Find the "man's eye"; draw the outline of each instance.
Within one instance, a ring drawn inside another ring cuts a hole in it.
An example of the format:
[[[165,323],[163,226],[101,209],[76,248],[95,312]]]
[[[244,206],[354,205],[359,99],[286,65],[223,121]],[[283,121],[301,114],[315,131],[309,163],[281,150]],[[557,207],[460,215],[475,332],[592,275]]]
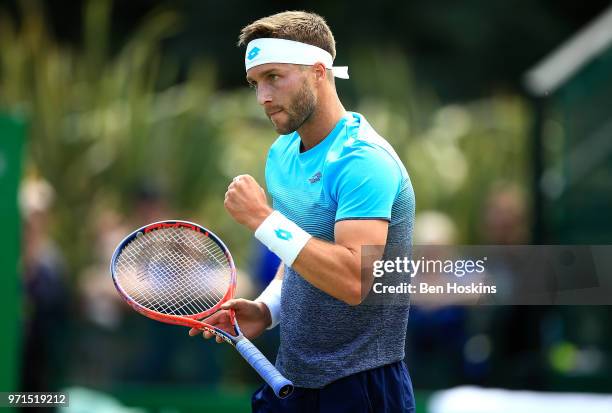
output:
[[[255,89],[257,88],[257,84],[253,82],[251,82],[250,84],[249,82],[249,86],[251,89]]]
[[[270,74],[269,77],[269,79],[273,81],[278,79],[280,77],[276,74]]]

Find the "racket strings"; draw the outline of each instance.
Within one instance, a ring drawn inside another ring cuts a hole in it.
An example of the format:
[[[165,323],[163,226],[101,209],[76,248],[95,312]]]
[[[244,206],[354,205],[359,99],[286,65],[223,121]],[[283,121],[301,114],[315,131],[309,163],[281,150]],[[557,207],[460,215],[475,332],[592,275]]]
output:
[[[205,302],[205,306],[200,305],[197,294],[198,287],[189,282],[189,278],[179,278],[172,280],[173,274],[168,274],[167,267],[158,267],[157,263],[162,262],[172,262],[177,265],[177,269],[181,274],[191,270],[190,265],[182,256],[177,254],[172,251],[164,251],[153,258],[153,268],[149,262],[148,269],[149,273],[153,273],[155,280],[159,282],[160,292],[165,296],[171,299],[157,303],[158,307],[153,309],[162,313],[177,314],[195,314],[204,311],[215,304],[215,299],[220,300],[218,293],[212,291],[208,294],[204,294],[201,298]]]
[[[206,235],[184,228],[164,228],[142,234],[125,247],[118,257],[116,269],[116,280],[125,292],[137,303],[147,308],[164,314],[179,315],[194,315],[208,310],[221,301],[231,284],[231,267],[223,250]]]
[[[156,266],[149,269],[157,273],[155,278],[161,281],[164,288],[163,292],[169,295],[174,300],[169,300],[165,310],[175,314],[182,314],[186,313],[193,314],[204,311],[213,306],[222,298],[223,292],[214,281],[212,275],[219,269],[209,264],[219,261],[199,260],[197,245],[194,246],[191,238],[187,238],[188,243],[178,243],[185,240],[172,239],[177,243],[163,245],[170,245],[174,248],[158,249],[152,249],[162,253],[153,258],[153,262],[167,262],[172,263],[172,271],[189,275],[202,275],[202,280],[192,276],[180,277],[169,277],[167,272],[168,267],[163,266],[160,274],[160,267]],[[210,248],[206,248],[207,255],[211,255]],[[213,243],[210,239],[204,236],[204,240]],[[174,279],[175,283],[167,282]],[[209,247],[205,243],[203,247]],[[196,280],[201,282],[195,283]]]
[[[167,258],[167,252],[162,249],[166,244],[157,242],[143,243],[142,240],[137,240],[141,243],[138,257],[139,261],[134,260],[132,256],[131,264],[135,265],[138,269],[139,279],[140,283],[129,282],[127,287],[133,287],[130,289],[126,289],[135,301],[151,309],[164,313],[177,313],[179,308],[187,297],[178,289],[173,289],[165,274],[159,271],[172,263]],[[144,282],[154,281],[153,289],[151,285]],[[186,302],[187,305],[194,307],[193,303]],[[125,277],[124,277],[126,281],[134,281]],[[175,279],[176,282],[181,279]]]
[[[142,243],[145,249],[141,248],[138,262],[132,260],[132,264],[136,263],[138,269],[140,283],[129,282],[126,289],[135,301],[146,307],[162,313],[177,314],[185,307],[194,313],[202,307],[191,298],[191,294],[186,293],[186,285],[178,285],[183,279],[175,276],[168,270],[169,266],[174,265],[171,260],[176,260],[176,253],[174,257],[168,256],[172,251],[163,250],[165,244],[157,242],[149,244]],[[179,271],[185,271],[185,264],[176,266]],[[204,299],[208,302],[206,295]]]
[[[156,311],[174,314],[196,313],[204,311],[214,305],[222,295],[213,289],[208,295],[205,290],[201,297],[204,302],[200,302],[197,294],[202,287],[190,282],[196,277],[176,277],[171,273],[176,272],[180,274],[207,274],[212,268],[193,268],[193,260],[187,258],[193,258],[193,253],[187,255],[185,245],[176,243],[182,241],[174,236],[172,240],[177,242],[169,244],[168,239],[163,239],[161,245],[151,244],[152,248],[147,248],[148,256],[144,259],[149,262],[144,272],[153,273],[153,278],[157,283],[158,291],[157,297],[161,294],[166,297],[164,301],[156,300],[151,303],[150,294],[143,295]],[[211,277],[207,276],[205,281],[209,282]],[[147,288],[145,292],[151,292]]]

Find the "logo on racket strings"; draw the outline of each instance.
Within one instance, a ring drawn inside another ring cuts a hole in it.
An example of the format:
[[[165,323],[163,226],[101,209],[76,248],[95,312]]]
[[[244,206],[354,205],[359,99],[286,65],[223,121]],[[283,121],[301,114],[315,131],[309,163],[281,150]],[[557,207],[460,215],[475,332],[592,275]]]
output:
[[[144,229],[144,233],[147,233],[151,231],[159,229],[174,228],[185,228],[190,229],[194,231],[201,232],[200,228],[195,225],[184,222],[172,222],[164,222],[153,224],[148,226]]]
[[[276,237],[282,240],[289,240],[293,237],[291,232],[288,231],[283,229],[276,229],[275,231]]]

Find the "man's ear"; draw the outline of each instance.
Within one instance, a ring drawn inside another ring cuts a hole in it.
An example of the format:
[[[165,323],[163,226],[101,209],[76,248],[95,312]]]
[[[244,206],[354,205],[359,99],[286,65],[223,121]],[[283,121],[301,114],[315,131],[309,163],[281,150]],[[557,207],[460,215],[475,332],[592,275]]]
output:
[[[314,73],[316,82],[317,81],[326,80],[327,76],[327,71],[323,63],[317,62],[313,66],[312,65]]]

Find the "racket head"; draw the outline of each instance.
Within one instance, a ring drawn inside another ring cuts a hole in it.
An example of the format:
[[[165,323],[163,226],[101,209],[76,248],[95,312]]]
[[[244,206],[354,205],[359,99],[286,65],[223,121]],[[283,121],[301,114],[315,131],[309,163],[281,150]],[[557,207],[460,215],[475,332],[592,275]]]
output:
[[[123,299],[135,310],[143,315],[158,321],[201,329],[208,329],[227,337],[227,333],[199,320],[217,312],[223,303],[233,298],[236,286],[236,268],[229,250],[217,235],[202,226],[188,221],[176,220],[165,220],[146,225],[132,232],[120,242],[113,254],[110,265],[110,270],[115,287]],[[230,311],[231,323],[236,325],[234,313]]]

